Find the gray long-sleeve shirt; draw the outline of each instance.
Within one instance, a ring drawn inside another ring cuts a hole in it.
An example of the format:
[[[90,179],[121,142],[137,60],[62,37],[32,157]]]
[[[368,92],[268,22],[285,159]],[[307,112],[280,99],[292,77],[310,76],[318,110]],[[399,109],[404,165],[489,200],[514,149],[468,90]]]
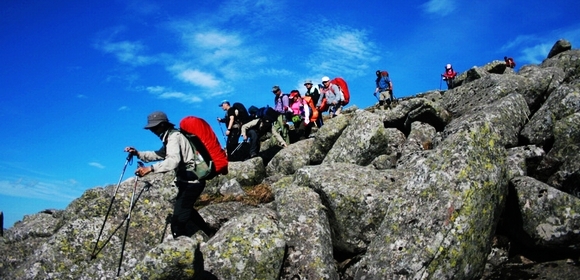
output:
[[[168,130],[160,137],[164,145],[158,151],[150,151],[138,152],[138,158],[144,162],[162,161],[152,165],[153,169],[153,173],[162,173],[174,170],[176,171],[180,168],[184,168],[189,165],[195,166],[195,154],[188,139],[183,134],[178,131],[172,132],[172,130]],[[187,178],[175,178],[181,181],[187,181]]]

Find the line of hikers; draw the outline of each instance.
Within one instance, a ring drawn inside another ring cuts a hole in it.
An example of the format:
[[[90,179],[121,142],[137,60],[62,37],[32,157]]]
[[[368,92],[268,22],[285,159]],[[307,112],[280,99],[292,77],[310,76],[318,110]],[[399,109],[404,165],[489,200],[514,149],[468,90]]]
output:
[[[238,102],[232,104],[224,99],[219,105],[226,113],[224,118],[217,118],[218,122],[226,124],[226,150],[230,161],[242,160],[258,156],[260,149],[260,139],[270,132],[272,141],[282,147],[286,147],[290,144],[309,137],[314,126],[319,128],[324,124],[322,113],[327,112],[331,118],[341,114],[343,106],[348,104],[349,95],[346,83],[340,78],[331,79],[326,76],[321,79],[321,84],[315,85],[310,79],[304,82],[306,91],[303,97],[298,90],[291,90],[289,94],[285,94],[277,84],[271,88],[274,98],[273,107],[268,106],[262,107],[250,106],[247,110],[244,105]],[[245,142],[249,142],[249,156],[238,151]],[[238,144],[240,135],[244,141]]]
[[[452,65],[450,64],[446,64],[444,73],[442,74],[441,75],[442,79],[446,82],[448,90],[449,89],[453,89],[454,87],[454,80],[458,73],[454,71]],[[511,68],[515,68],[516,64],[513,58],[505,56],[504,55],[504,60],[506,67]]]

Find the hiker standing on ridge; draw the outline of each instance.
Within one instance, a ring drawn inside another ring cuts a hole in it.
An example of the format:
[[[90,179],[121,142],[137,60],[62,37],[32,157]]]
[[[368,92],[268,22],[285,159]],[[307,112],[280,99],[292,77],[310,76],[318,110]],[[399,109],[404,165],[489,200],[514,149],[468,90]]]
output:
[[[320,113],[328,110],[329,113],[332,119],[333,118],[341,113],[342,108],[342,104],[344,100],[344,97],[342,92],[338,86],[330,82],[330,78],[327,76],[323,76],[322,81],[321,96],[316,106]],[[327,109],[324,103],[325,102],[328,107]]]
[[[161,161],[150,166],[138,167],[135,173],[137,176],[142,177],[152,173],[163,173],[174,170],[177,174],[174,183],[178,188],[178,192],[174,204],[173,214],[171,220],[171,229],[173,237],[176,238],[183,235],[191,237],[197,230],[201,229],[204,233],[210,237],[216,232],[209,227],[200,214],[193,207],[195,202],[201,194],[204,189],[206,184],[205,180],[199,180],[190,169],[195,167],[195,157],[194,152],[189,141],[182,133],[175,129],[175,125],[169,122],[166,114],[160,111],[156,111],[147,116],[148,123],[144,128],[152,132],[159,137],[163,145],[158,151],[139,151],[133,147],[129,146],[124,150],[137,157],[144,162]]]
[[[286,145],[290,145],[289,133],[289,129],[287,124],[286,115],[289,111],[289,98],[287,94],[283,94],[279,86],[276,85],[272,87],[272,93],[275,94],[274,103],[274,110],[281,114],[278,117],[276,122],[274,122],[273,126],[280,134],[285,141]],[[275,140],[274,138],[271,139]]]
[[[304,99],[308,101],[309,103],[308,98],[310,98],[313,104],[318,104],[318,102],[320,98],[320,93],[318,87],[314,87],[312,81],[307,79],[304,83],[305,88],[306,86],[306,91]],[[315,123],[317,127],[321,127],[323,124],[322,113],[317,111],[319,110],[315,108],[316,112],[312,112],[314,113],[312,114],[317,116]]]
[[[445,71],[442,75],[443,80],[445,80],[447,85],[448,89],[452,89],[454,86],[454,78],[455,78],[457,74],[453,69],[451,64],[447,64],[445,67]]]
[[[290,101],[290,107],[292,111],[292,122],[294,123],[297,140],[303,140],[309,137],[312,124],[310,120],[311,116],[311,110],[308,103],[301,97],[298,90],[292,90],[289,97]]]
[[[379,94],[379,107],[384,105],[384,109],[391,108],[391,104],[393,100],[393,87],[392,82],[387,71],[376,71],[379,72],[379,77],[377,77],[376,84],[377,86],[375,90],[375,97],[378,92]]]
[[[218,106],[222,108],[226,113],[226,117],[223,119],[218,117],[217,120],[226,124],[226,129],[227,129],[225,133],[227,137],[226,149],[228,157],[228,160],[232,161],[232,154],[238,145],[238,142],[240,134],[240,121],[238,115],[235,108],[230,105],[229,101],[223,100]]]
[[[510,68],[514,68],[515,66],[516,65],[514,59],[510,57],[504,56],[504,60],[506,64],[506,66]]]

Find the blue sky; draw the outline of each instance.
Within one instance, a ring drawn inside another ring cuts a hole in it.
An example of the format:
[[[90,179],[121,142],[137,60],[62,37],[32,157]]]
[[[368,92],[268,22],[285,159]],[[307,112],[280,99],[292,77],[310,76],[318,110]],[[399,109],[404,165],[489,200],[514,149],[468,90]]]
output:
[[[2,93],[0,108],[2,148],[0,152],[0,209],[5,215],[5,228],[25,216],[49,208],[63,209],[87,189],[117,183],[125,161],[124,147],[130,145],[142,150],[158,149],[161,143],[153,134],[143,129],[148,113],[163,109],[175,124],[185,115],[196,115],[207,119],[223,142],[222,133],[215,118],[224,114],[217,105],[223,99],[242,102],[247,106],[273,104],[271,87],[278,84],[286,94],[294,88],[304,92],[303,81],[309,78],[318,81],[324,76],[345,78],[351,90],[351,103],[363,108],[374,104],[374,74],[377,69],[388,70],[393,81],[395,97],[410,96],[440,87],[440,75],[446,63],[452,63],[458,72],[509,56],[513,56],[518,66],[541,63],[557,39],[567,38],[576,49],[580,43],[580,8],[576,1],[511,1],[499,0],[477,1],[442,0],[420,1],[290,1],[282,0],[170,1],[97,1],[79,0],[31,1],[3,0],[0,4],[0,89]],[[125,179],[130,177],[136,165],[127,167]]]

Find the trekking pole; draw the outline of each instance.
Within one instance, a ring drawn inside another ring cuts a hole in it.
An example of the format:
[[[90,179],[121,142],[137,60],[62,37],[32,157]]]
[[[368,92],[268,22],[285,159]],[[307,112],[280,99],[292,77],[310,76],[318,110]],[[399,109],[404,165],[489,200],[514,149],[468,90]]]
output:
[[[119,276],[122,264],[125,245],[129,227],[130,224],[131,214],[133,207],[134,198],[138,181],[138,176],[135,177],[135,178],[133,191],[131,197],[129,212],[128,212],[126,220],[127,221],[126,225],[125,232],[122,244],[121,253],[118,267],[117,276],[118,277]],[[143,163],[142,162],[138,162],[139,167],[143,167]],[[141,195],[140,193],[139,196]]]
[[[98,255],[110,241],[111,239],[116,233],[123,225],[125,221],[125,219],[124,218],[121,222],[103,243],[103,244],[95,254],[96,255]],[[150,186],[150,183],[147,182],[146,184],[140,192],[139,194],[135,200],[135,202],[138,201],[144,190],[148,190]],[[136,205],[133,205],[133,209],[135,206]],[[131,208],[130,212],[132,210]]]
[[[172,214],[171,213],[166,216],[164,229],[162,234],[161,237],[160,243],[163,243],[164,238],[166,233],[167,227],[171,222],[172,218]]]
[[[96,254],[96,250],[105,225],[111,210],[113,204],[115,199],[116,193],[118,192],[121,182],[126,170],[127,165],[131,163],[132,162],[133,154],[131,153],[130,152],[127,156],[123,169],[116,187],[112,197],[102,225],[98,235],[98,237],[96,241],[95,246],[91,255],[91,260],[95,259],[98,252]]]
[[[236,148],[232,151],[231,155],[233,155],[236,151],[240,149],[242,145],[247,141],[245,140],[241,142],[240,142]]]

